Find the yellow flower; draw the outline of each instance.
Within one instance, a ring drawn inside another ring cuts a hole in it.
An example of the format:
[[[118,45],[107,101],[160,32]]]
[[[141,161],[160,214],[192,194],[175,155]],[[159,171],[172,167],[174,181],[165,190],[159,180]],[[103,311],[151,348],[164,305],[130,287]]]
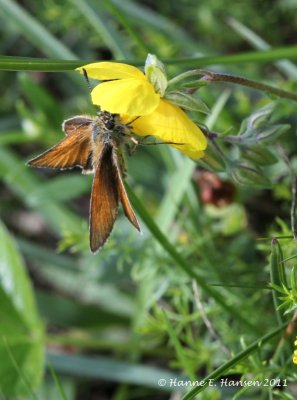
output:
[[[297,364],[297,349],[295,349],[293,353],[293,363],[296,364]],[[297,346],[297,340],[294,341],[294,346]]]
[[[121,63],[107,62],[100,62],[86,65],[77,69],[82,72],[83,68],[87,73],[88,77],[104,81],[93,89],[91,94],[93,103],[100,106],[102,109],[111,113],[120,114],[125,123],[132,121],[136,118],[131,124],[135,133],[141,135],[151,135],[158,138],[163,142],[168,142],[179,143],[172,146],[177,148],[191,158],[196,159],[203,157],[205,149],[207,145],[207,141],[201,130],[191,121],[181,108],[162,98],[166,89],[167,81],[162,69],[157,65],[152,65],[146,66],[146,75],[134,66]],[[154,68],[156,72],[154,75]]]

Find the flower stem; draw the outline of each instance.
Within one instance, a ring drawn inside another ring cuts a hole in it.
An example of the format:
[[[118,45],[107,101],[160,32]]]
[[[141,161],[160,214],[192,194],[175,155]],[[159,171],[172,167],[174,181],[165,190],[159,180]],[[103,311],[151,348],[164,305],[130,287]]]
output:
[[[249,87],[284,98],[290,99],[296,101],[297,101],[297,94],[272,86],[259,82],[234,75],[218,73],[202,69],[197,69],[195,70],[191,70],[177,76],[169,81],[167,85],[172,85],[192,76],[198,75],[202,75],[202,78],[200,80],[204,81],[213,82],[226,82],[236,84],[243,86]]]

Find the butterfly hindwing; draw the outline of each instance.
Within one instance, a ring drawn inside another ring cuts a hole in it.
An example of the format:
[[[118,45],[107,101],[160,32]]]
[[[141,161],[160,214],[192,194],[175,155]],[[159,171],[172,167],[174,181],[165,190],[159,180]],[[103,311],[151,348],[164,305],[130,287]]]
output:
[[[119,162],[115,152],[113,152],[113,160],[116,171],[117,181],[117,188],[119,195],[120,200],[121,202],[126,216],[134,227],[139,231],[141,231],[138,221],[127,194],[124,184],[122,176],[122,174]]]
[[[85,116],[75,116],[64,121],[62,126],[63,130],[67,136],[75,135],[79,132],[82,132],[86,130],[89,131],[91,125],[93,124],[94,118]]]

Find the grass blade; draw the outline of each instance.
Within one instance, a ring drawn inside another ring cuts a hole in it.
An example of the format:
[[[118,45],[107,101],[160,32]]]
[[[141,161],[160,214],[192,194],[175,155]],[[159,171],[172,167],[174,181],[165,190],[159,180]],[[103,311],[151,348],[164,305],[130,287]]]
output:
[[[47,356],[47,360],[57,372],[70,374],[75,376],[93,378],[100,378],[109,381],[114,381],[123,382],[160,389],[158,382],[160,377],[168,381],[176,379],[181,380],[183,379],[181,375],[178,375],[170,371],[132,363],[124,362],[101,356],[93,357],[89,357],[77,355],[60,355],[48,353]],[[176,388],[164,387],[164,390],[171,391]]]
[[[40,23],[21,6],[12,0],[0,0],[0,13],[5,18],[7,18],[10,24],[14,24],[21,34],[23,35],[41,51],[49,57],[56,57],[60,59],[77,59],[77,56],[58,40]]]
[[[273,47],[270,45],[258,35],[250,29],[240,22],[235,19],[236,18],[228,17],[227,22],[231,28],[233,28],[239,35],[245,39],[256,48],[260,50],[268,50]],[[289,77],[293,79],[297,79],[297,66],[291,62],[287,60],[282,60],[276,62],[277,67]]]
[[[54,369],[50,363],[48,364],[48,368],[53,379],[55,385],[58,390],[59,394],[60,394],[60,398],[63,400],[67,400],[67,398],[62,385],[61,384],[56,374]]]
[[[112,3],[116,5],[120,9],[128,16],[133,19],[134,23],[140,25],[147,25],[151,29],[153,28],[159,31],[163,31],[171,40],[181,44],[183,47],[186,42],[188,48],[197,51],[197,45],[196,41],[191,38],[186,32],[168,18],[140,4],[130,0],[120,1],[122,0],[112,0]]]
[[[166,310],[162,310],[164,319],[170,339],[175,350],[176,355],[179,361],[187,375],[193,379],[194,379],[192,368],[188,364],[186,355],[183,346],[182,346],[178,337],[175,332],[165,311]]]
[[[80,12],[90,24],[105,43],[110,49],[114,55],[115,59],[125,59],[131,57],[132,53],[126,48],[126,45],[123,40],[119,33],[109,24],[109,20],[108,16],[102,9],[100,6],[100,13],[91,8],[88,3],[84,0],[69,0]]]
[[[138,46],[138,48],[142,50],[143,55],[144,59],[149,51],[145,42],[140,35],[137,30],[132,27],[128,19],[111,0],[104,0],[104,7],[109,10],[109,11],[118,22],[119,24],[123,26],[127,33],[129,33],[131,37],[135,42]],[[98,6],[102,7],[102,3],[94,2],[94,6]]]
[[[244,52],[231,55],[223,55],[208,57],[173,59],[164,59],[162,60],[165,65],[178,65],[185,68],[189,67],[198,68],[203,66],[216,65],[222,65],[246,63],[254,62],[255,63],[266,63],[282,59],[288,59],[297,60],[297,45],[275,48],[269,50],[261,51]],[[5,56],[0,56],[0,70],[13,71],[42,71],[53,72],[74,70],[74,69],[89,63],[101,61],[99,60],[66,60],[19,57]],[[141,66],[144,64],[144,60],[125,60],[124,62],[137,66]],[[0,6],[2,1],[6,0],[0,0]]]
[[[272,339],[281,333],[283,329],[287,326],[287,322],[273,331],[264,336],[257,340],[230,360],[225,363],[202,380],[205,382],[209,382],[213,380],[217,379],[224,374],[225,374],[232,368],[251,354],[260,348],[271,339]],[[201,393],[204,389],[208,387],[208,384],[203,386],[198,386],[185,395],[182,400],[190,400],[194,399],[197,394]]]

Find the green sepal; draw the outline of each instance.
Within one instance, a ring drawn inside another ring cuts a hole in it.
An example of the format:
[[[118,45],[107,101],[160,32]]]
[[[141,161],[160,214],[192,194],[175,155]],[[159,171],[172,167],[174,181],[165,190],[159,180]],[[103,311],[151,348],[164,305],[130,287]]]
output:
[[[266,147],[263,145],[257,144],[255,145],[247,146],[241,148],[241,156],[245,159],[257,165],[264,166],[271,165],[275,164],[278,160],[276,156]]]
[[[252,186],[262,188],[267,188],[271,187],[271,183],[269,179],[264,175],[261,169],[247,164],[238,163],[238,164],[232,166],[230,173],[235,182],[242,185]]]
[[[265,143],[270,144],[268,143],[273,143],[284,133],[291,127],[289,124],[277,124],[275,125],[269,126],[268,125],[266,129],[260,130],[257,134],[257,141],[265,141]]]

